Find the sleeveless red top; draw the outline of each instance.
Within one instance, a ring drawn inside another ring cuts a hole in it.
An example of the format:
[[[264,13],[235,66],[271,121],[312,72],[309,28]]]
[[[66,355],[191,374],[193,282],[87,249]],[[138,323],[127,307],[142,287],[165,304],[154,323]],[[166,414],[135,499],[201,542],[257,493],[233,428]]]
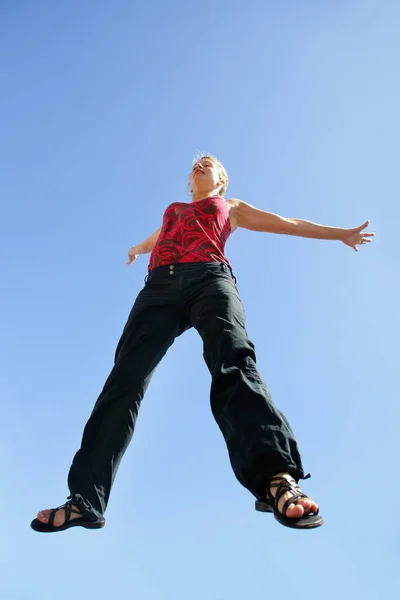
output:
[[[162,228],[157,242],[150,256],[149,271],[153,268],[174,263],[203,262],[222,262],[229,265],[224,253],[224,246],[231,232],[228,206],[225,200],[219,196],[214,196],[190,203],[175,202],[168,206],[164,214]]]

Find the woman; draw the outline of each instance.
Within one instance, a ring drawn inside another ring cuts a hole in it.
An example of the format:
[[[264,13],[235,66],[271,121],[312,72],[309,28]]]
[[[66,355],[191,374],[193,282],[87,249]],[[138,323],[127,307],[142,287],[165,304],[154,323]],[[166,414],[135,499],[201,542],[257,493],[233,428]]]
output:
[[[324,523],[318,512],[318,505],[301,491],[297,481],[305,478],[300,455],[293,433],[285,417],[275,406],[256,366],[254,346],[247,335],[243,310],[234,275],[224,253],[226,239],[237,228],[330,240],[339,240],[357,251],[357,246],[371,241],[372,233],[363,232],[369,221],[354,229],[328,227],[297,219],[288,219],[256,208],[238,199],[223,199],[229,182],[224,166],[214,157],[206,154],[194,164],[190,176],[192,203],[175,202],[166,209],[162,226],[145,241],[129,250],[129,265],[142,254],[151,252],[147,281],[134,304],[116,351],[115,363],[84,430],[81,447],[75,456],[68,477],[70,496],[67,502],[58,508],[41,511],[31,525],[38,532],[62,531],[74,525],[92,529],[101,528],[105,523],[104,515],[113,481],[121,459],[131,439],[141,401],[154,370],[175,338],[191,327],[195,327],[203,339],[205,360],[212,376],[211,395],[212,412],[227,444],[232,468],[237,478],[257,499],[256,508],[273,514],[285,526],[300,529],[316,528]]]

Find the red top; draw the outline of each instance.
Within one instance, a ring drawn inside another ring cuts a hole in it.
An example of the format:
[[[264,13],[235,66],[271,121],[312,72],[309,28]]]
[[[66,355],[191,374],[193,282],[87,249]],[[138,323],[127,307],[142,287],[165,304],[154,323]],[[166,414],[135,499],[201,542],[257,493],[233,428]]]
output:
[[[168,206],[164,214],[162,228],[157,242],[150,256],[149,271],[153,268],[174,263],[203,262],[221,262],[229,264],[224,254],[224,246],[231,232],[231,228],[228,207],[225,200],[219,196],[214,196],[190,203],[175,202]]]

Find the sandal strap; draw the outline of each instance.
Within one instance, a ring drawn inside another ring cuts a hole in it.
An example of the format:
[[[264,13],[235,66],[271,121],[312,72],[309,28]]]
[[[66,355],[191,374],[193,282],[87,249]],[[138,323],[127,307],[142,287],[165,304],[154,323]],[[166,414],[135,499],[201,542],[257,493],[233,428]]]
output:
[[[51,510],[48,520],[48,526],[53,527],[55,517],[57,512],[62,509],[64,510],[65,516],[62,526],[70,521],[71,513],[73,513],[81,515],[80,511],[77,510],[72,507],[72,500],[69,500],[64,504]]]
[[[295,496],[302,492],[296,482],[295,485],[290,481],[285,478],[281,478],[281,482],[273,487],[277,488],[275,496],[275,503],[278,504],[283,495],[287,492],[291,492]]]
[[[295,480],[290,481],[283,477],[275,477],[270,480],[269,485],[269,489],[273,488],[277,488],[276,495],[275,493],[275,498],[280,499],[282,495],[288,491],[295,493],[301,491],[299,486]]]
[[[270,481],[268,485],[269,488],[272,488],[279,487],[286,482],[287,485],[295,486],[299,487],[297,483],[294,479],[292,480],[296,483],[295,484],[283,477],[273,477]]]

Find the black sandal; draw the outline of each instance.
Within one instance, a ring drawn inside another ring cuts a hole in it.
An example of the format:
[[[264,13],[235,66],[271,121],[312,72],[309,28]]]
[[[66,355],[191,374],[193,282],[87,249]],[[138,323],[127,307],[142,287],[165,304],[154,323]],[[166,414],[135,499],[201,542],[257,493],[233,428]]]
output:
[[[323,521],[322,517],[318,515],[318,510],[314,513],[305,514],[299,518],[290,518],[286,516],[287,510],[291,504],[296,504],[302,498],[309,498],[301,490],[297,483],[294,484],[285,478],[280,476],[276,476],[271,479],[267,491],[267,501],[256,501],[256,510],[260,511],[273,513],[278,522],[287,527],[298,529],[310,529],[318,527],[322,525]],[[284,504],[281,511],[278,510],[279,501],[286,492],[290,492],[293,494]],[[275,498],[271,493],[271,488],[277,488]]]
[[[73,501],[69,500],[64,504],[51,510],[47,523],[43,523],[37,518],[32,521],[31,526],[36,532],[50,532],[63,531],[71,527],[77,526],[81,526],[88,529],[96,529],[104,527],[106,519],[102,518],[95,520],[89,520],[83,516],[80,518],[70,520],[72,513],[81,514],[80,511],[76,510],[72,507]],[[65,513],[65,519],[63,525],[57,527],[53,525],[56,512],[61,509],[63,509]]]

